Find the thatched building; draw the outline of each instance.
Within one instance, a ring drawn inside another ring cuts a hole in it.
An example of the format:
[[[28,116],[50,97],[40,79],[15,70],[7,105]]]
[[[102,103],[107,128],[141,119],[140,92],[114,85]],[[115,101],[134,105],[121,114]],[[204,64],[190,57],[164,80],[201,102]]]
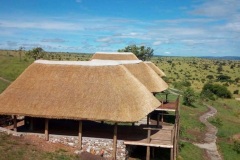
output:
[[[46,139],[48,139],[48,119],[70,119],[79,120],[79,142],[81,145],[82,129],[82,120],[101,121],[110,121],[115,123],[114,132],[113,153],[113,157],[116,157],[117,125],[118,122],[134,122],[138,121],[160,106],[160,103],[139,80],[132,75],[130,71],[132,67],[130,63],[129,70],[118,62],[94,61],[83,62],[77,61],[73,62],[69,61],[55,61],[37,60],[26,69],[0,96],[0,115],[14,115],[14,125],[16,129],[16,115],[45,118],[45,131]],[[139,65],[146,65],[143,63],[139,63]],[[138,70],[135,67],[131,70]]]

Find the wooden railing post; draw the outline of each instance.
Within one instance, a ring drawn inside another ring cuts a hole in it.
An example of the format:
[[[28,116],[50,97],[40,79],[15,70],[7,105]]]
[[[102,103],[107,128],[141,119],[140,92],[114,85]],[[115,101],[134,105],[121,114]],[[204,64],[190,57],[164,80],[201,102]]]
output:
[[[46,117],[45,122],[45,140],[48,141],[49,139],[49,121]]]
[[[146,154],[146,160],[150,160],[150,147],[148,144]],[[150,141],[151,132],[151,129],[148,129],[147,142],[149,145],[150,143],[151,139]]]
[[[78,135],[79,143],[79,148],[81,151],[82,147],[82,122],[80,119],[79,124],[79,131]]]
[[[17,116],[15,114],[13,117],[13,124],[14,122],[13,127],[13,129],[16,133],[17,131]]]
[[[114,124],[114,129],[113,142],[113,151],[112,156],[114,160],[116,160],[117,144],[117,123]]]

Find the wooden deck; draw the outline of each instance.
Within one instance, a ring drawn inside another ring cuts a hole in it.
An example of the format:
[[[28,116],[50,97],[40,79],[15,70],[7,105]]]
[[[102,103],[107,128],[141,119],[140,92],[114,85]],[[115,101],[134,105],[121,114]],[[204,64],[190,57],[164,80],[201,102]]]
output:
[[[176,111],[177,107],[177,106],[176,102],[166,102],[168,103],[163,103],[162,105],[155,109],[155,111],[174,111],[172,112]]]
[[[129,145],[136,145],[145,146],[156,147],[169,148],[173,148],[173,141],[174,127],[172,126],[162,126],[164,127],[156,128],[149,128],[151,131],[150,138],[150,142],[148,142],[148,139],[146,134],[146,138],[135,140],[130,140],[132,139],[126,140],[124,140],[124,144]],[[147,130],[146,128],[145,130]],[[136,135],[137,137],[137,134]]]

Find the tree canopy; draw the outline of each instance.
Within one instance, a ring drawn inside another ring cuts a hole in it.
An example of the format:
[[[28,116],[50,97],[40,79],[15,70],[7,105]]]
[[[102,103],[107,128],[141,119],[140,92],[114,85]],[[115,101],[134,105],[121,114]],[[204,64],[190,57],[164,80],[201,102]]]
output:
[[[34,58],[34,60],[40,59],[44,57],[46,53],[45,52],[41,47],[35,47],[37,48],[32,48],[34,49],[30,50],[28,52],[27,51],[25,55],[30,58]]]
[[[150,58],[155,54],[153,53],[154,51],[152,48],[143,46],[130,45],[128,46],[123,49],[120,49],[117,51],[122,52],[131,52],[135,54],[139,59],[144,61],[149,60],[150,60]]]

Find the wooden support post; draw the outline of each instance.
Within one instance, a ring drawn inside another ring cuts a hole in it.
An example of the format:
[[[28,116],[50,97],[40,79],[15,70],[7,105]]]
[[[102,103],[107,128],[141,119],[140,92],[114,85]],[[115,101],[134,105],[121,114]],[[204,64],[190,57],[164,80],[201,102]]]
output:
[[[150,146],[147,146],[146,156],[146,160],[150,160]],[[149,129],[148,128],[147,142],[148,143],[150,143],[151,130]]]
[[[33,125],[34,127],[33,122],[34,124],[33,120],[34,122],[33,117],[29,117],[30,119],[30,125],[29,123],[30,127],[30,129],[29,127],[30,131],[33,131]]]
[[[79,144],[79,148],[81,151],[82,147],[82,122],[80,119],[79,124],[79,130],[78,134]]]
[[[157,127],[159,127],[160,115],[159,113],[157,116]]]
[[[45,122],[45,140],[48,141],[49,139],[49,121],[46,117]]]
[[[147,126],[149,126],[149,117],[150,117],[148,113],[147,118]]]
[[[171,148],[170,151],[171,152],[170,155],[170,160],[173,160],[173,148]]]
[[[13,117],[13,124],[14,122],[13,127],[13,129],[16,133],[17,131],[17,116],[15,114]]]
[[[161,115],[161,122],[163,125],[164,118],[163,117],[164,115],[162,110]]]
[[[155,158],[155,147],[152,147],[152,158]]]
[[[135,126],[135,123],[132,123],[132,126]]]
[[[117,123],[115,123],[114,126],[114,130],[113,143],[113,151],[112,156],[114,160],[116,160],[117,144]]]

